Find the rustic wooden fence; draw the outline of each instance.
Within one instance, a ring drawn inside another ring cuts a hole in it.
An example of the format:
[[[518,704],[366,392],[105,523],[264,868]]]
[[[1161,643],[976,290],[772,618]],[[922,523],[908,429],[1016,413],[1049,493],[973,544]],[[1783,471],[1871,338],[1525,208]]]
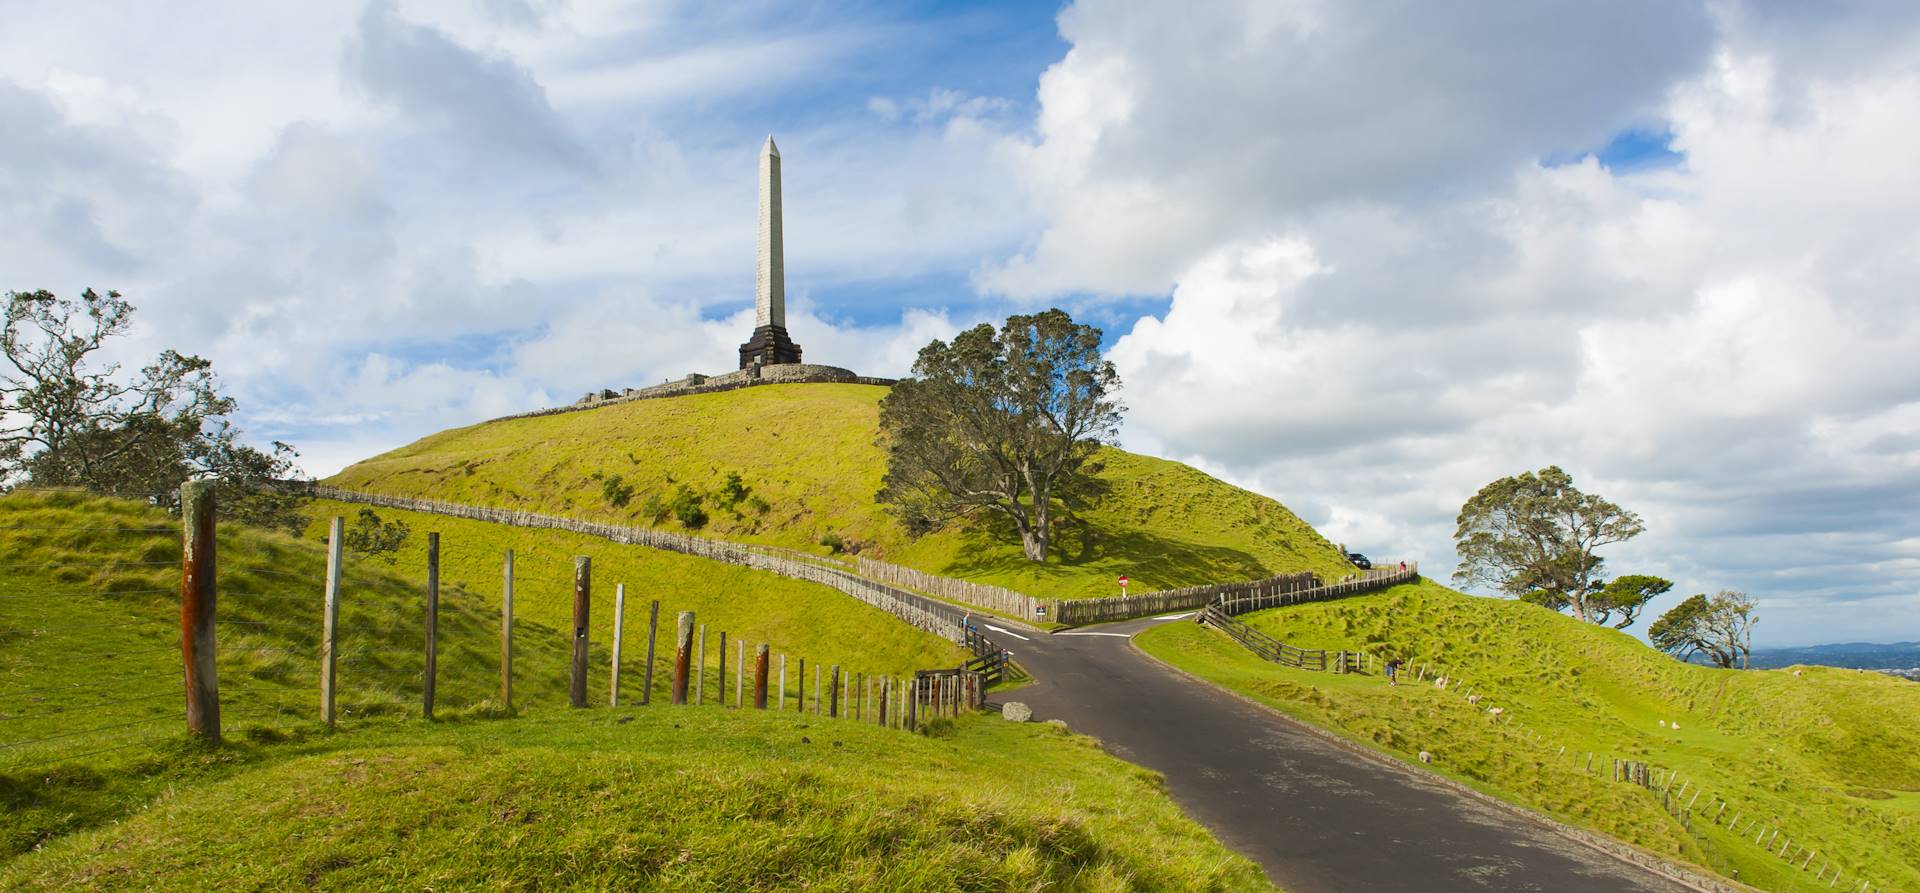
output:
[[[1200,608],[1222,597],[1243,598],[1274,598],[1289,593],[1309,590],[1320,585],[1318,577],[1310,572],[1299,572],[1254,581],[1208,584],[1130,596],[1046,601],[1047,619],[1072,625],[1122,620],[1170,611]]]
[[[1339,651],[1331,663],[1327,650],[1301,648],[1274,638],[1233,618],[1246,612],[1303,603],[1331,600],[1375,591],[1418,579],[1418,562],[1403,562],[1398,567],[1370,570],[1355,578],[1328,585],[1317,585],[1303,588],[1261,587],[1223,588],[1205,606],[1196,621],[1220,630],[1259,657],[1290,667],[1320,671],[1352,672],[1363,666],[1358,653]]]
[[[644,546],[744,566],[831,587],[887,612],[920,629],[964,645],[966,637],[959,614],[946,606],[931,605],[910,593],[859,576],[830,559],[777,547],[736,544],[645,528],[588,521],[538,513],[489,508],[432,500],[367,493],[315,484],[307,490],[314,497],[522,527],[562,530],[602,538],[622,544]]]
[[[1418,562],[1406,561],[1395,567],[1369,570],[1350,579],[1330,584],[1319,584],[1293,589],[1254,589],[1238,592],[1223,592],[1214,601],[1226,615],[1231,616],[1259,610],[1312,602],[1332,600],[1376,591],[1419,579]]]
[[[855,570],[862,576],[897,586],[922,592],[945,600],[956,601],[1017,618],[1034,619],[1036,607],[1044,601],[1010,589],[937,575],[867,557],[858,557],[855,562]]]

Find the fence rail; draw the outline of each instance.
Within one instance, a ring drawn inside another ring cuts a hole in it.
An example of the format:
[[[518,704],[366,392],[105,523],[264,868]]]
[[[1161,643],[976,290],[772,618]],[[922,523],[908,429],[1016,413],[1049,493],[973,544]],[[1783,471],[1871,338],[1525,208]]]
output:
[[[1327,650],[1301,648],[1274,638],[1234,618],[1239,614],[1282,606],[1337,599],[1376,591],[1419,578],[1417,562],[1404,562],[1398,568],[1371,570],[1357,578],[1333,584],[1296,589],[1252,587],[1237,593],[1225,588],[1206,604],[1197,621],[1215,627],[1258,656],[1285,666],[1320,671],[1349,672],[1359,667],[1352,652],[1339,652],[1330,664]]]

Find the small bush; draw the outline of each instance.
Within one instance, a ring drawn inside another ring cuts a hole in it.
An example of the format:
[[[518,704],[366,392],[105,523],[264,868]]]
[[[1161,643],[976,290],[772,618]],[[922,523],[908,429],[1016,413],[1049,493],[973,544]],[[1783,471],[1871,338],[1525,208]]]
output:
[[[698,529],[705,526],[709,518],[703,507],[704,498],[687,485],[682,484],[678,489],[672,502],[672,513],[687,529]]]
[[[838,534],[834,532],[829,532],[820,538],[819,543],[822,546],[827,548],[834,554],[839,554],[846,550],[846,544],[843,538]]]
[[[672,507],[657,494],[653,494],[648,497],[641,510],[642,516],[648,519],[650,524],[657,525],[663,523],[672,513]]]
[[[617,508],[627,506],[634,494],[635,486],[623,482],[623,476],[616,474],[604,480],[602,490],[604,496],[610,504]]]
[[[719,504],[730,508],[738,504],[750,494],[751,488],[745,485],[742,476],[737,472],[729,472],[717,495]]]

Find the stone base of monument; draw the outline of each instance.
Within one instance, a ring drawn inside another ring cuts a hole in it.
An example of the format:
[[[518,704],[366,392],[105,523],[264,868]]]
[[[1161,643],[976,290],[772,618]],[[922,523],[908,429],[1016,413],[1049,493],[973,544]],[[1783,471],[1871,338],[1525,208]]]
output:
[[[793,342],[784,326],[764,325],[756,328],[749,341],[739,347],[739,369],[747,369],[757,363],[762,366],[797,364],[801,362],[801,347]]]

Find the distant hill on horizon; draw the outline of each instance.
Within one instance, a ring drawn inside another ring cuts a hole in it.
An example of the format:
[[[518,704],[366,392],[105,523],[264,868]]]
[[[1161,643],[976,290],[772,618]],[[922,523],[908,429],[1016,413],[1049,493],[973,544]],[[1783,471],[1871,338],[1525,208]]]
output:
[[[1908,641],[1892,643],[1877,643],[1855,642],[1787,647],[1755,648],[1752,653],[1752,665],[1757,668],[1775,668],[1799,664],[1858,669],[1907,669],[1920,667],[1920,642]]]

